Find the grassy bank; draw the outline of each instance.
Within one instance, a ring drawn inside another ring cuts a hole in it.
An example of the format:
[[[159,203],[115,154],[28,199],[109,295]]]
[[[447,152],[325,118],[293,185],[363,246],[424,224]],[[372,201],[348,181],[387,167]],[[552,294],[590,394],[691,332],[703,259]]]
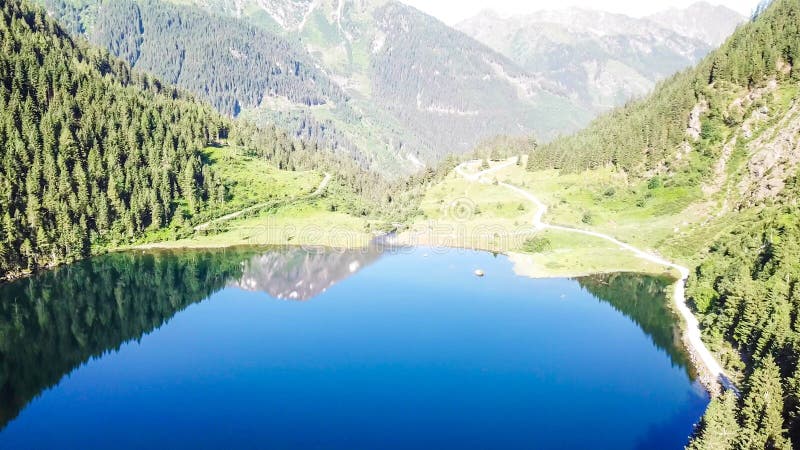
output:
[[[246,245],[317,245],[344,248],[366,246],[374,235],[369,230],[371,225],[369,221],[343,213],[325,211],[318,205],[298,202],[265,211],[255,216],[233,220],[207,231],[195,233],[185,238],[144,243],[137,244],[134,248],[217,248]]]
[[[318,245],[336,247],[359,247],[368,243],[379,224],[364,217],[343,211],[360,210],[360,199],[336,182],[329,183],[317,192],[326,176],[314,171],[283,171],[261,159],[248,156],[239,148],[232,146],[206,148],[206,157],[213,162],[214,171],[223,179],[226,190],[225,206],[199,215],[190,224],[177,223],[170,227],[149,233],[132,245],[121,248],[217,248],[246,245]],[[229,219],[226,215],[245,212]],[[202,230],[196,226],[203,221]]]
[[[603,239],[554,230],[535,231],[532,224],[536,208],[528,200],[495,183],[484,184],[467,180],[453,172],[444,181],[429,189],[421,203],[422,214],[396,240],[401,244],[469,248],[510,254],[520,275],[539,277],[565,277],[601,273],[625,271],[660,274],[664,272],[663,267],[647,262]],[[489,178],[528,186],[534,192],[538,193],[526,178],[528,173],[521,166],[512,166],[492,174]],[[541,197],[545,202],[551,202],[558,185],[551,183],[549,194]],[[544,221],[552,220],[548,214]]]

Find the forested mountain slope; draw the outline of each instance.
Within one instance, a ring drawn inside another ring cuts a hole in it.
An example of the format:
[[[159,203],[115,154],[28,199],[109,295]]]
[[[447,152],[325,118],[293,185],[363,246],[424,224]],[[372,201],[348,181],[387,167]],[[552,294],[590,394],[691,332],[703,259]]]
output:
[[[742,389],[742,398],[727,395],[713,401],[691,447],[696,448],[788,448],[800,446],[800,296],[800,266],[797,255],[800,250],[800,232],[797,225],[800,153],[800,0],[775,0],[753,21],[739,28],[722,46],[696,67],[663,82],[649,98],[629,104],[595,121],[588,129],[540,147],[530,155],[530,169],[559,168],[564,176],[588,177],[605,169],[619,182],[591,198],[600,205],[638,199],[624,204],[625,214],[636,216],[636,211],[652,211],[652,215],[639,218],[639,226],[647,229],[673,212],[650,209],[649,203],[682,208],[683,222],[678,222],[674,234],[661,249],[671,253],[680,244],[699,265],[688,281],[688,297],[700,319],[705,339]],[[687,231],[679,229],[696,219],[699,226]],[[583,227],[595,219],[585,213]]]
[[[702,424],[695,448],[726,444],[728,449],[738,442],[739,448],[796,448],[800,443],[800,318],[800,233],[798,199],[800,185],[795,171],[786,190],[771,205],[758,209],[753,218],[746,217],[712,244],[708,255],[692,276],[688,292],[701,317],[707,340],[717,347],[730,367],[745,374],[743,399],[737,402],[726,398],[714,400]]]
[[[198,94],[224,114],[237,115],[242,109],[258,106],[265,96],[283,97],[294,103],[313,105],[344,102],[346,97],[342,90],[314,65],[302,48],[284,38],[232,19],[210,15],[194,8],[177,6],[154,0],[117,0],[83,5],[63,0],[45,0],[46,7],[66,18],[76,17],[77,30],[84,31],[92,44],[108,49],[137,69],[157,75],[166,82],[176,84]]]
[[[0,165],[0,279],[34,269],[71,261],[101,250],[124,244],[167,227],[176,231],[191,229],[191,225],[230,212],[230,207],[244,207],[277,194],[286,197],[287,193],[262,191],[263,180],[242,180],[239,173],[224,175],[221,168],[234,167],[239,157],[271,162],[278,170],[313,169],[331,172],[343,198],[341,208],[357,210],[359,214],[385,214],[401,193],[390,194],[390,186],[376,174],[360,170],[352,160],[337,156],[275,128],[259,128],[241,121],[234,122],[177,88],[164,85],[158,79],[130,69],[126,62],[110,57],[106,51],[91,47],[82,39],[73,39],[43,11],[24,1],[0,2],[2,13],[0,27],[0,141],[4,144]],[[261,200],[241,196],[258,187]],[[271,173],[261,177],[269,180],[282,175]],[[224,155],[220,164],[211,154]]]
[[[627,100],[648,94],[658,81],[695,64],[730,34],[743,18],[733,11],[723,7],[716,8],[706,4],[696,4],[685,10],[675,10],[656,16],[658,22],[645,18],[634,18],[623,15],[574,8],[540,12],[522,16],[501,17],[490,11],[483,12],[456,25],[457,28],[513,60],[530,72],[560,86],[587,108],[600,111],[624,104]],[[678,22],[677,17],[687,19]]]
[[[106,53],[75,42],[42,11],[31,7],[25,2],[3,1],[0,25],[0,112],[0,140],[5,144],[0,169],[0,207],[3,235],[0,241],[0,272],[39,266],[89,254],[91,242],[134,234],[169,223],[176,215],[191,214],[205,205],[220,202],[225,191],[201,159],[199,151],[212,140],[226,133],[228,124],[213,110],[149,76],[134,73],[121,61],[110,59]]]
[[[127,61],[132,67],[150,73],[195,93],[225,115],[236,116],[245,110],[276,104],[285,112],[276,111],[269,121],[294,132],[295,136],[348,155],[364,166],[369,166],[375,156],[325,119],[316,120],[304,111],[316,108],[337,111],[341,117],[355,117],[348,103],[349,96],[319,68],[313,58],[296,42],[263,29],[225,16],[211,14],[190,6],[181,6],[155,0],[126,0],[110,1],[78,0],[38,0],[62,23],[66,24],[75,36],[84,35],[94,44]]]
[[[395,1],[274,0],[268,1],[242,0],[169,0],[178,3],[191,3],[212,11],[221,11],[248,23],[297,39],[352,99],[352,107],[347,113],[320,108],[310,108],[305,111],[315,120],[333,120],[334,125],[365,145],[387,147],[395,155],[432,162],[449,153],[467,151],[480,140],[499,133],[528,134],[532,132],[547,138],[564,131],[576,129],[590,119],[590,113],[565,96],[559,87],[532,76],[501,55],[416,9]],[[284,108],[279,104],[271,104],[261,110],[266,119],[275,119],[269,110]],[[354,135],[360,130],[369,130],[373,140]],[[258,117],[258,110],[247,117]]]
[[[370,71],[374,99],[403,122],[433,142],[437,148],[458,152],[467,150],[482,138],[500,133],[520,134],[529,129],[539,135],[552,137],[559,131],[575,129],[580,125],[581,116],[574,117],[577,108],[559,94],[555,86],[528,74],[503,57],[464,35],[451,29],[435,19],[397,2],[391,2],[373,12],[379,28],[373,44]]]

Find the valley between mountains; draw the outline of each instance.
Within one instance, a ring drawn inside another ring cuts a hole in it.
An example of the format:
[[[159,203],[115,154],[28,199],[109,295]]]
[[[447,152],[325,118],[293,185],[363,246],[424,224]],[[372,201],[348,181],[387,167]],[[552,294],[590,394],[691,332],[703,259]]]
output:
[[[166,255],[163,268],[134,282],[158,292],[147,280],[168,280],[173,269],[195,284],[186,291],[199,293],[140,329],[153,331],[199,299],[228,288],[253,289],[259,279],[281,280],[280,298],[309,300],[357,273],[380,296],[380,271],[361,270],[384,255],[376,246],[451,250],[440,269],[457,267],[461,249],[505,255],[515,276],[544,283],[573,277],[594,293],[606,289],[632,303],[666,297],[664,307],[618,308],[647,332],[662,324],[691,356],[690,379],[700,378],[710,395],[706,413],[685,436],[691,449],[790,449],[800,444],[800,0],[763,1],[749,17],[707,2],[639,17],[573,8],[506,17],[488,11],[451,26],[404,3],[389,0],[0,0],[0,279],[15,296],[77,266],[100,279],[104,271],[152,265],[129,255]],[[37,383],[27,376],[38,370],[0,365],[0,405],[9,424],[46,389],[97,354],[111,351],[92,335],[93,324],[124,323],[124,289],[107,279],[98,306],[113,292],[120,308],[86,307],[77,318],[61,313],[63,343],[92,348]],[[13,309],[14,300],[0,298],[0,360],[35,365],[42,357],[21,358],[9,336],[24,342],[28,327],[49,328],[48,308],[30,298],[30,308]],[[419,271],[429,254],[389,260],[418,275],[407,283],[421,297],[432,282]],[[262,263],[287,274],[264,277],[250,252],[294,248],[288,264],[276,253],[260,255]],[[323,270],[304,252],[322,248],[342,252],[340,257],[321,257]],[[306,270],[323,274],[321,284],[288,276]],[[485,277],[473,289],[501,289],[487,272]],[[482,252],[463,257],[491,265]],[[131,338],[109,339],[118,348]]]

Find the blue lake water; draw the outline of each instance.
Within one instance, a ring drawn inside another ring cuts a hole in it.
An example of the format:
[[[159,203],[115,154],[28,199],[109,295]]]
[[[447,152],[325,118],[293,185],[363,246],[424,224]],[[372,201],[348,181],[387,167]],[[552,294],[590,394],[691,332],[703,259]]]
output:
[[[108,255],[0,287],[0,449],[278,448],[522,448],[681,449],[709,400],[692,378],[664,297],[665,280],[628,274],[571,279],[537,280],[516,276],[509,259],[482,252],[414,250],[346,252],[293,249],[246,249],[242,250]],[[483,279],[472,275],[477,267],[487,272]]]

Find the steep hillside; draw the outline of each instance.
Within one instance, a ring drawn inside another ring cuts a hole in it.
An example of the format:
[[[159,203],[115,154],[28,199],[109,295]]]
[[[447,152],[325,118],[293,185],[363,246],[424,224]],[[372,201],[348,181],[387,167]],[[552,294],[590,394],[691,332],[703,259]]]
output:
[[[366,166],[372,161],[370,152],[356,144],[328,121],[312,119],[302,112],[314,108],[339,111],[342,116],[349,114],[348,95],[322,71],[300,45],[285,38],[252,25],[244,24],[236,19],[213,15],[189,6],[178,6],[154,0],[125,0],[110,2],[63,0],[40,0],[61,22],[70,24],[73,33],[86,35],[93,44],[105,48],[137,69],[150,73],[195,93],[225,115],[237,116],[244,110],[257,108],[277,98],[295,112],[289,117],[274,117],[273,122],[294,131],[297,136],[348,155]]]
[[[598,119],[581,132],[540,147],[530,162],[531,167],[555,167],[570,171],[612,165],[639,176],[709,168],[722,151],[722,141],[736,130],[751,127],[753,123],[762,121],[767,100],[774,99],[784,107],[779,112],[787,112],[786,99],[776,98],[774,94],[790,95],[778,86],[791,87],[800,72],[793,63],[798,57],[793,32],[797,25],[790,16],[775,26],[763,18],[740,29],[720,48],[707,57],[694,69],[671,77],[646,99],[626,105]],[[776,2],[770,11],[781,10],[788,2]]]
[[[548,194],[563,199],[554,213],[556,220],[602,230],[694,263],[698,267],[690,278],[687,292],[703,327],[704,338],[742,390],[740,399],[731,394],[714,399],[691,447],[696,448],[788,448],[800,446],[800,387],[798,365],[800,354],[800,305],[798,301],[800,232],[797,227],[798,170],[800,166],[800,36],[800,0],[776,0],[752,22],[745,25],[698,66],[665,82],[649,97],[596,120],[587,130],[540,147],[531,155],[529,183],[536,183],[554,167],[562,170]],[[578,207],[578,214],[570,216],[561,211]]]
[[[704,32],[726,38],[743,18],[725,8],[715,9],[698,4],[686,9],[658,16],[664,20],[679,15],[689,17],[696,13],[703,18],[688,22],[684,21],[685,28],[673,28],[645,19],[632,18],[625,15],[578,9],[540,12],[524,16],[503,18],[491,12],[485,12],[458,24],[457,28],[503,54],[548,82],[560,85],[573,97],[588,108],[604,110],[623,104],[627,100],[649,93],[658,81],[696,63],[720,42],[711,43],[703,36]],[[701,19],[706,27],[699,30],[689,25]]]
[[[590,114],[567,98],[559,87],[532,76],[504,57],[427,15],[398,2],[377,0],[347,1],[318,0],[314,1],[196,0],[172,0],[181,3],[191,2],[209,9],[216,8],[266,29],[279,30],[283,35],[298,39],[352,99],[352,113],[364,120],[339,116],[320,107],[309,111],[316,120],[333,118],[339,129],[366,128],[372,130],[395,130],[391,133],[382,132],[380,143],[398,155],[425,162],[434,161],[451,152],[464,152],[481,139],[500,133],[535,134],[552,138],[560,132],[577,129],[589,119]]]
[[[166,86],[154,77],[131,70],[127,64],[80,40],[74,40],[41,10],[17,1],[1,3],[0,35],[0,139],[5,144],[0,173],[0,279],[85,257],[90,254],[143,240],[171,240],[193,234],[194,225],[270,200],[270,207],[302,204],[315,213],[317,223],[351,213],[361,218],[388,213],[400,194],[389,195],[391,187],[376,174],[362,171],[350,159],[337,156],[273,127],[258,128],[240,121],[233,122],[178,88]],[[303,202],[319,185],[322,176],[307,169],[334,172],[329,190],[335,192],[323,204]]]
[[[542,80],[529,75],[501,56],[430,17],[398,3],[390,3],[374,13],[380,29],[373,45],[371,64],[373,98],[406,124],[443,150],[460,153],[466,151],[481,139],[498,133],[523,134],[528,130],[544,137],[553,137],[556,132],[577,128],[581,123],[575,108]]]
[[[79,7],[61,0],[45,0],[51,10],[72,10],[93,44],[107,48],[135,68],[158,75],[165,81],[176,84],[197,93],[225,114],[236,115],[244,108],[251,108],[259,105],[265,96],[285,97],[292,102],[309,106],[345,102],[346,97],[339,87],[314,65],[303,50],[285,39],[252,26],[246,26],[236,20],[212,16],[196,9],[176,6],[154,0],[120,0]]]
[[[0,212],[3,224],[0,245],[0,273],[45,265],[87,255],[93,242],[113,240],[163,226],[178,217],[188,217],[205,207],[223,201],[224,188],[201,158],[200,150],[214,139],[227,134],[229,125],[208,107],[150,77],[131,72],[127,65],[73,40],[40,10],[30,8],[26,2],[3,2],[0,41],[4,50],[0,55],[0,133],[6,149],[0,169]]]

